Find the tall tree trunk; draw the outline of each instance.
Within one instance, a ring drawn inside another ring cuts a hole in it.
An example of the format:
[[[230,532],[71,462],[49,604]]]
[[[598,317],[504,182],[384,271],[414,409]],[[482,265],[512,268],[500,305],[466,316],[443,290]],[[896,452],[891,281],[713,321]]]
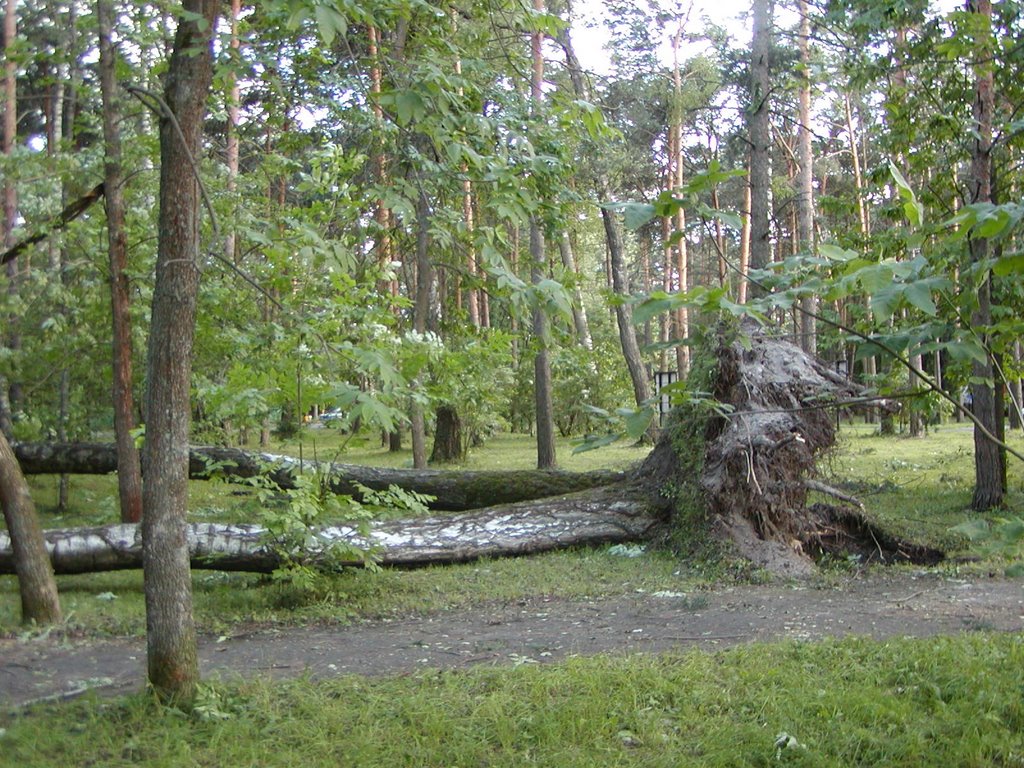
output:
[[[481,291],[476,286],[476,279],[479,272],[474,238],[475,222],[473,206],[473,186],[468,174],[468,164],[464,161],[460,168],[462,175],[462,198],[463,218],[468,238],[466,256],[466,274],[470,281],[466,292],[466,306],[471,327],[478,328],[482,327],[482,318],[480,302]],[[453,6],[448,13],[452,23],[453,39],[458,30],[458,12]],[[459,310],[462,306],[462,283],[456,272],[456,305]],[[456,77],[461,79],[462,71],[462,62],[460,57],[456,56],[453,66]],[[456,92],[460,99],[464,97],[464,90],[460,82]]]
[[[11,53],[14,49],[17,30],[16,0],[7,0],[4,19],[4,108],[0,152],[8,159],[12,154],[16,139],[17,115],[17,64]],[[13,232],[17,217],[17,190],[11,178],[5,178],[2,185],[2,236],[0,240],[5,250],[14,244]],[[0,430],[9,438],[13,437],[13,413],[18,407],[17,399],[19,390],[17,383],[0,376]],[[0,343],[13,351],[21,345],[17,331],[18,318],[8,314]],[[18,260],[10,260],[5,266],[7,283],[6,290],[12,298],[18,294]]]
[[[67,23],[68,75],[61,106],[61,132],[67,146],[74,146],[78,99],[77,92],[81,77],[78,61],[79,41],[77,30],[77,4],[71,2],[68,6]],[[71,409],[71,385],[69,368],[65,366],[60,370],[57,436],[59,440],[67,440]],[[65,238],[61,240],[59,264],[62,285],[67,293],[72,283],[70,250]],[[61,474],[58,484],[58,500],[57,507],[60,514],[64,514],[68,508],[69,500],[70,481],[67,474]],[[66,207],[69,202],[69,185],[62,179],[62,206]],[[67,317],[70,311],[65,301],[61,303],[61,313]]]
[[[1022,414],[1022,407],[1024,407],[1024,387],[1022,387],[1022,381],[1019,375],[1015,375],[1011,382],[1009,387],[1011,396],[1010,413],[1010,422],[1011,428],[1018,429],[1024,429],[1024,414]],[[1022,343],[1018,340],[1013,343],[1012,354],[1015,370],[1019,370],[1022,357]]]
[[[798,227],[799,251],[814,254],[814,211],[813,162],[811,120],[811,89],[810,30],[809,8],[807,0],[800,0],[799,5],[800,20],[799,43],[801,66],[798,124],[798,151],[799,173],[798,196]],[[817,308],[817,299],[813,295],[801,298],[800,329],[800,347],[809,354],[816,354],[817,348],[815,315]]]
[[[240,111],[240,89],[237,74],[233,71],[228,74],[227,117],[225,147],[227,178],[226,186],[229,196],[233,198],[236,191],[240,165],[239,121]],[[237,56],[240,49],[239,27],[241,11],[241,0],[231,0],[230,37],[229,45],[233,55]],[[236,233],[232,220],[227,228],[224,244],[224,257],[233,263],[237,260]]]
[[[635,399],[638,406],[646,402],[651,396],[650,387],[637,340],[635,327],[632,321],[632,307],[627,304],[617,304],[613,309],[623,354],[632,383]],[[628,295],[623,237],[620,223],[615,214],[606,207],[602,207],[601,214],[607,243],[606,275],[608,284],[612,286],[614,292],[622,296]],[[562,30],[557,39],[566,56],[566,64],[577,98],[590,100],[591,95],[583,78],[582,69],[574,50],[568,30]],[[600,173],[597,180],[598,193],[605,202],[612,202],[614,196],[607,174]]]
[[[847,92],[844,96],[844,106],[847,132],[849,139],[849,148],[853,166],[854,178],[858,209],[858,218],[861,240],[861,248],[866,249],[870,230],[868,210],[865,199],[861,159],[859,148],[858,132],[854,122],[850,96]],[[870,381],[876,374],[877,363],[874,356],[869,356],[864,363],[864,375]],[[867,407],[865,418],[867,423],[874,423],[877,419],[877,413],[875,408]]]
[[[580,284],[580,277],[577,268],[568,231],[564,231],[559,241],[559,250],[563,267],[567,273],[573,275],[574,283],[574,299],[572,309],[573,319],[578,343],[586,349],[593,350],[593,343]]]
[[[186,529],[191,368],[199,278],[200,222],[200,194],[196,173],[201,150],[205,105],[212,78],[212,35],[220,2],[213,0],[185,0],[166,77],[165,101],[170,114],[160,117],[161,170],[160,175],[159,238],[149,346],[143,530],[144,584],[147,621],[148,678],[161,699],[190,704],[196,693],[199,676]]]
[[[533,334],[538,347],[534,360],[535,415],[536,423],[537,453],[537,469],[552,469],[557,466],[551,373],[548,349],[548,321],[544,310],[536,306],[533,310]],[[531,218],[530,231],[531,275],[534,284],[539,283],[543,277],[541,266],[544,256],[544,239],[539,224],[535,218]]]
[[[971,160],[971,203],[992,202],[991,167],[994,103],[994,85],[991,38],[992,0],[968,0],[967,10],[980,17],[977,28],[981,37],[974,47],[975,97],[973,111],[975,126]],[[974,431],[975,457],[975,487],[972,502],[972,509],[982,511],[1002,505],[1005,456],[998,445],[985,435],[976,423]],[[997,409],[998,401],[993,384],[995,380],[995,367],[990,353],[985,361],[975,360],[972,364],[973,382],[970,386],[973,398],[973,412],[980,422],[992,435],[999,435],[1003,416]],[[981,329],[983,343],[988,347],[987,328],[992,324],[991,295],[991,275],[989,271],[978,291],[978,306],[971,318],[972,327]],[[971,237],[970,242],[971,261],[976,264],[987,260],[990,244],[985,238]]]
[[[466,441],[464,436],[462,422],[456,409],[448,404],[443,404],[437,408],[436,423],[432,452],[430,458],[430,463],[462,462],[466,455]]]
[[[751,205],[752,195],[749,170],[744,183],[744,204],[742,212],[742,225],[740,241],[739,270],[739,281],[737,291],[737,303],[746,304],[749,288],[748,272],[750,267],[751,217]]]
[[[426,334],[430,304],[430,283],[432,279],[429,257],[429,205],[425,194],[421,189],[417,207],[416,274],[416,285],[413,318],[414,331],[419,335]],[[410,416],[411,426],[411,437],[414,469],[422,469],[427,467],[426,433],[424,406],[412,399]]]
[[[753,33],[751,51],[751,75],[750,102],[748,106],[748,120],[750,147],[750,185],[751,191],[749,268],[754,269],[763,269],[772,261],[770,232],[771,166],[770,94],[770,57],[773,33],[773,0],[753,0]]]
[[[61,609],[53,569],[28,485],[5,436],[0,433],[0,504],[11,541],[21,598],[22,621],[26,623],[49,624],[61,621]]]
[[[382,91],[382,70],[380,62],[380,49],[381,33],[375,26],[369,26],[368,31],[368,53],[371,60],[370,79],[370,88],[373,113],[379,129],[383,128],[384,118],[383,110],[377,97]],[[393,245],[390,232],[392,223],[391,212],[382,199],[377,198],[374,216],[377,228],[376,247],[378,266],[385,271],[391,271],[391,263],[393,259]],[[375,148],[372,162],[374,179],[379,186],[384,187],[388,181],[387,160],[383,145],[383,137],[378,137],[380,145]],[[381,292],[396,296],[398,289],[397,280],[382,280],[379,285]]]
[[[671,124],[670,157],[670,187],[681,188],[684,183],[682,137],[682,82],[679,58],[679,47],[684,28],[685,21],[680,24],[672,40],[673,54],[673,82],[675,102]],[[684,294],[688,289],[689,258],[687,242],[685,237],[686,221],[684,209],[680,206],[676,211],[674,221],[676,241],[676,268],[679,282],[678,291]],[[676,339],[685,342],[689,334],[689,316],[687,307],[681,306],[675,312]],[[679,379],[684,380],[688,373],[690,358],[690,347],[684,343],[680,343],[676,348],[676,362]]]
[[[718,286],[724,288],[727,284],[728,279],[726,247],[726,241],[721,220],[716,217],[714,223],[715,232],[714,241],[717,254],[717,270]],[[712,208],[716,210],[720,210],[720,200],[717,184],[711,189],[711,200]]]
[[[534,361],[535,412],[537,448],[537,465],[539,469],[551,469],[557,466],[551,373],[548,349],[548,320],[542,307],[538,305],[533,308],[533,335],[538,346]],[[544,62],[542,49],[543,33],[535,30],[531,35],[532,70],[531,89],[532,112],[535,116],[540,114],[543,97]],[[546,261],[544,239],[540,223],[536,216],[530,216],[530,227],[531,280],[537,285],[543,278]],[[545,13],[545,0],[534,0],[533,8],[536,13]]]
[[[112,316],[113,376],[112,388],[115,434],[118,450],[118,480],[121,522],[139,522],[142,517],[142,482],[139,456],[132,432],[135,428],[134,413],[132,363],[132,342],[129,285],[127,274],[127,243],[122,183],[120,126],[120,106],[116,80],[116,53],[111,36],[115,17],[112,0],[97,0],[97,17],[99,37],[105,159],[104,196],[107,220]]]

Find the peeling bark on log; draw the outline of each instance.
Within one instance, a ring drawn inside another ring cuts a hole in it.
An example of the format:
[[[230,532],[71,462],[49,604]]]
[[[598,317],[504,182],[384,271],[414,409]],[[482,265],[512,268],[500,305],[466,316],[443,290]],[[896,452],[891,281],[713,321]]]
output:
[[[563,497],[492,507],[485,510],[444,517],[391,521],[374,524],[365,538],[348,526],[329,527],[320,534],[325,542],[342,541],[373,551],[380,565],[407,567],[468,561],[484,557],[534,554],[559,548],[644,540],[664,521],[652,512],[648,496],[642,488],[622,487],[599,489]],[[56,573],[66,574],[140,568],[142,562],[141,531],[138,525],[123,524],[89,528],[49,530],[44,534]],[[265,543],[261,526],[206,523],[192,523],[187,530],[192,568],[231,571],[270,572],[280,564],[276,555]],[[9,537],[0,532],[0,573],[14,573]],[[354,560],[350,565],[360,566],[362,561]]]
[[[386,490],[390,485],[436,497],[432,510],[461,511],[571,493],[621,482],[628,476],[625,472],[609,470],[575,473],[555,470],[487,471],[412,470],[368,467],[348,464],[329,464],[331,487],[336,493],[359,497],[358,484],[376,490]],[[233,481],[242,481],[265,473],[269,480],[282,489],[294,488],[300,462],[293,457],[216,447],[191,448],[189,473],[192,479],[208,479],[212,476],[220,476]],[[13,447],[24,474],[107,474],[117,470],[116,446],[110,444],[85,443],[19,443]],[[307,471],[322,466],[312,461],[304,461],[301,466]]]

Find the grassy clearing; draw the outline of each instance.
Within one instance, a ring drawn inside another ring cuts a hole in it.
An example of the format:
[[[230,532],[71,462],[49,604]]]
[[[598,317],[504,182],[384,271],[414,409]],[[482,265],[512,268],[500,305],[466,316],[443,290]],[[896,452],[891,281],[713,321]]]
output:
[[[0,765],[211,766],[382,765],[393,766],[763,766],[779,764],[810,766],[1024,765],[1024,639],[1016,636],[978,634],[953,638],[876,642],[854,639],[807,644],[793,642],[742,647],[713,654],[697,651],[679,655],[582,658],[555,665],[437,673],[376,680],[346,678],[320,684],[256,682],[208,685],[195,716],[158,708],[142,696],[111,703],[91,699],[44,709],[8,722],[0,743]]]
[[[924,438],[894,437],[879,437],[876,425],[843,425],[837,450],[826,460],[825,468],[835,483],[857,495],[866,505],[868,513],[885,528],[908,539],[930,544],[939,548],[956,550],[966,545],[963,540],[949,532],[950,528],[977,515],[969,510],[974,482],[973,431],[968,424],[951,423],[933,427]],[[1024,464],[1011,457],[1008,462],[1008,513],[1018,515],[1024,513]],[[1024,434],[1008,433],[1007,440],[1015,449],[1024,450]]]
[[[302,438],[303,454],[307,459],[315,454],[318,458],[346,463],[405,468],[412,468],[412,450],[406,439],[406,449],[398,452],[390,452],[377,437],[358,436],[346,442],[346,437],[333,428],[303,430]],[[488,438],[483,446],[471,450],[465,463],[457,465],[435,465],[440,468],[479,470],[536,469],[536,443],[534,437],[518,434],[500,433]],[[621,441],[605,449],[572,455],[575,439],[559,438],[556,443],[559,468],[570,471],[584,471],[607,468],[621,468],[643,459],[650,448]],[[275,443],[271,449],[298,456],[299,443],[297,439]]]

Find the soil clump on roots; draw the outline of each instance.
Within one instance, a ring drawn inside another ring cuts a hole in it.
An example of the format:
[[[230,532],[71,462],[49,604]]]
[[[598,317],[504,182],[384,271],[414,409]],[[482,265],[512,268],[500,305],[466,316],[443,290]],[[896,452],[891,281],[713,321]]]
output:
[[[715,539],[730,544],[737,554],[777,575],[806,576],[814,571],[814,560],[824,555],[857,554],[867,561],[933,563],[943,559],[940,551],[902,541],[882,531],[863,515],[861,502],[820,481],[817,470],[820,457],[834,446],[836,409],[865,395],[864,389],[766,328],[748,319],[740,327],[722,325],[697,354],[690,392],[706,391],[708,397],[676,409],[654,451],[637,474],[671,500],[672,528],[684,537],[708,530]],[[807,503],[811,491],[838,503]]]

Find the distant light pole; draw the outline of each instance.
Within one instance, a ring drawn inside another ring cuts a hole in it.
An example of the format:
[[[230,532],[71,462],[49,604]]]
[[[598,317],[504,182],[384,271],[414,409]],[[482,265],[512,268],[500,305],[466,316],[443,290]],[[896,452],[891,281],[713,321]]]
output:
[[[849,364],[846,358],[836,359],[834,364],[836,373],[844,378],[849,378]],[[837,405],[836,412],[836,429],[840,429],[840,407]]]
[[[670,394],[663,391],[664,389],[678,380],[678,373],[674,370],[668,371],[658,371],[654,373],[655,387],[655,393],[658,397],[659,417],[659,427],[663,426],[665,416],[671,409],[671,403]]]

